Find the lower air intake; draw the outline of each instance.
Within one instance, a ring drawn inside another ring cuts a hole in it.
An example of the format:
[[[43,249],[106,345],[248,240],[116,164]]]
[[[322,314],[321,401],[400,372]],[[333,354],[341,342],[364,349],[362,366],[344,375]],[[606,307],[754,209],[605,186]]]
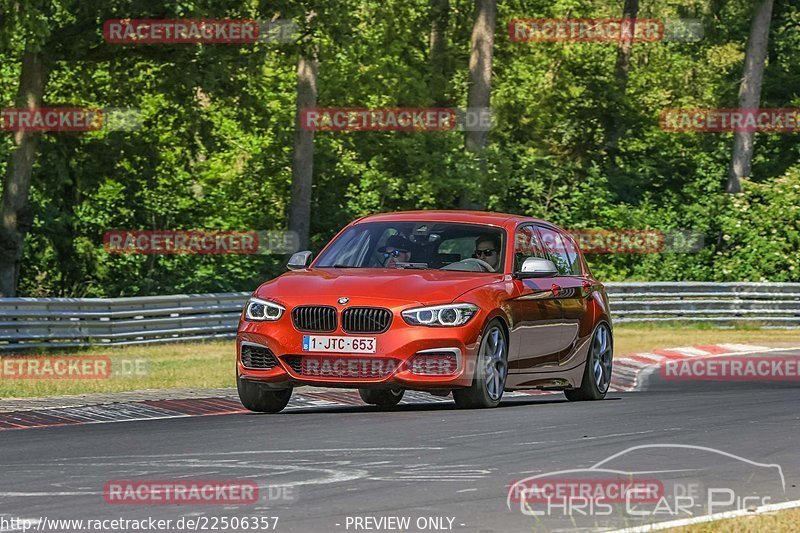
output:
[[[458,364],[456,355],[451,352],[428,352],[428,353],[416,355],[410,362],[409,367],[412,373],[420,375],[450,375],[456,373]]]
[[[264,346],[245,344],[241,344],[241,358],[242,364],[245,368],[254,369],[272,369],[278,365],[277,359],[271,350]]]

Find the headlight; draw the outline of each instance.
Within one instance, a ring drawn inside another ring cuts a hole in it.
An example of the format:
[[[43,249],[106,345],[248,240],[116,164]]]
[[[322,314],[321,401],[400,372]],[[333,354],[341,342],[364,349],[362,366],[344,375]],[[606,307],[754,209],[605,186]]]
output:
[[[273,302],[263,300],[256,298],[251,298],[247,303],[245,307],[245,319],[252,321],[273,321],[277,320],[283,315],[285,308]]]
[[[465,324],[478,312],[479,308],[473,304],[461,303],[411,309],[402,312],[402,316],[407,323],[411,325],[416,325],[442,327],[452,327],[461,326]]]

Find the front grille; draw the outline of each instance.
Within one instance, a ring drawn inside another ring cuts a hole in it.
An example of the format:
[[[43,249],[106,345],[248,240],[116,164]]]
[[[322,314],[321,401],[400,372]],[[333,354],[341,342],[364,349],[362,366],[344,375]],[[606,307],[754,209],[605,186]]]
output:
[[[271,369],[279,365],[272,351],[267,347],[248,344],[241,344],[241,359],[243,367],[254,369]]]
[[[294,325],[299,331],[314,332],[331,332],[335,331],[337,323],[336,312],[335,308],[328,306],[301,306],[295,308],[292,312],[292,317]]]
[[[345,309],[342,313],[342,329],[348,333],[381,333],[387,330],[391,324],[392,314],[389,310],[380,308],[362,307],[353,307]]]

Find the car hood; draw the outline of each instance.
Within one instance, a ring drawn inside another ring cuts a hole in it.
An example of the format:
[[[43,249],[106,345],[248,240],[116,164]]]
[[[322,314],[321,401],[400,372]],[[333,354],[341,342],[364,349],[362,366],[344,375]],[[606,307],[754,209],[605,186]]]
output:
[[[431,270],[389,269],[320,268],[287,273],[260,286],[254,296],[261,298],[270,298],[292,305],[303,303],[324,303],[333,298],[348,297],[354,304],[358,300],[381,300],[412,303],[431,304],[450,302],[466,292],[476,288],[503,280],[504,274],[479,274],[467,272]]]

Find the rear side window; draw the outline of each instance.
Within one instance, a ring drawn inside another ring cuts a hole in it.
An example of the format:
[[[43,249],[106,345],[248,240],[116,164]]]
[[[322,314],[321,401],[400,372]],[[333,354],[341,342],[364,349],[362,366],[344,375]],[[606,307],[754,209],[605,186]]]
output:
[[[576,249],[571,240],[563,237],[560,232],[548,227],[541,226],[537,227],[543,247],[554,263],[560,275],[565,276],[581,274],[580,260]]]
[[[579,276],[583,274],[581,264],[580,255],[575,245],[573,240],[569,235],[561,234],[562,239],[564,242],[570,266],[570,275]]]

